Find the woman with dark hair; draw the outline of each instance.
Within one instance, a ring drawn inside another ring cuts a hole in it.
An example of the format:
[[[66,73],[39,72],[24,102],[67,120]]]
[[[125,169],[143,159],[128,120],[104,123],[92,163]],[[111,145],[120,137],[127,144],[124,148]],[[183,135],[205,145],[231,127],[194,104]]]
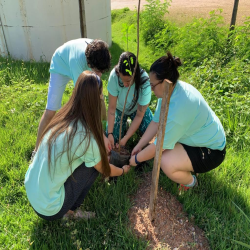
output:
[[[96,73],[101,78],[102,73],[108,71],[110,67],[111,56],[108,47],[107,43],[102,40],[83,38],[72,40],[67,42],[58,48],[57,48],[52,57],[50,67],[50,78],[48,92],[47,103],[46,108],[39,124],[36,146],[32,154],[32,158],[35,154],[42,134],[44,130],[61,106],[62,97],[66,86],[71,79],[75,85],[78,78],[81,73],[86,70],[90,70]],[[109,142],[104,135],[106,149],[109,151]],[[102,116],[106,116],[105,104],[103,100],[102,105],[104,111]]]
[[[226,152],[226,139],[224,130],[220,121],[204,99],[200,92],[191,85],[182,81],[178,80],[179,76],[178,68],[181,64],[180,59],[173,57],[168,51],[167,56],[161,57],[152,64],[149,75],[151,87],[155,94],[159,99],[153,120],[150,124],[147,130],[132,152],[132,156],[130,160],[130,164],[136,166],[140,162],[151,159],[155,156],[156,142],[141,150],[156,134],[158,129],[161,105],[164,91],[164,81],[170,81],[174,84],[174,89],[171,96],[163,146],[163,150],[161,162],[161,168],[166,175],[172,180],[181,184],[181,189],[186,190],[197,185],[198,183],[195,175],[190,172],[199,173],[207,172],[217,167],[223,162]]]
[[[106,134],[113,148],[119,139],[119,136],[121,117],[129,85],[130,84],[136,63],[136,56],[130,52],[123,52],[119,59],[118,65],[111,71],[108,82],[109,101],[108,112],[108,124]],[[139,130],[143,135],[152,119],[152,114],[148,106],[151,99],[151,90],[148,75],[144,70],[140,68],[139,64],[138,62],[135,74],[135,80],[130,89],[126,104],[122,125],[121,145],[125,146],[130,137],[139,129]],[[131,117],[132,122],[127,132],[126,131],[126,125],[128,117]]]
[[[106,176],[120,176],[129,171],[129,166],[125,166],[121,169],[109,164],[104,143],[101,115],[102,82],[99,76],[90,71],[84,71],[79,77],[72,95],[70,99],[59,111],[53,118],[42,134],[39,143],[38,150],[25,176],[25,186],[28,198],[36,213],[42,218],[49,220],[61,219],[66,214],[82,217],[84,213],[80,210],[76,210],[82,203],[90,188],[97,177],[99,172]]]

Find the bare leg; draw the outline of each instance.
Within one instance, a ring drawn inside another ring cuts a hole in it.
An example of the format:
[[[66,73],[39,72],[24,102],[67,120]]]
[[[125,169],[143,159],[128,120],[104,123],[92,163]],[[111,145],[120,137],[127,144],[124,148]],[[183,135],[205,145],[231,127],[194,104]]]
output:
[[[54,111],[46,109],[40,121],[38,131],[36,144],[35,151],[37,151],[39,143],[41,137],[43,132],[54,116],[56,112],[57,111]]]
[[[192,164],[185,150],[181,144],[177,143],[174,148],[173,150],[166,150],[162,153],[161,166],[162,169],[165,174],[172,180],[177,183],[186,185],[191,183],[193,180],[193,178],[190,171],[194,171],[192,165]]]

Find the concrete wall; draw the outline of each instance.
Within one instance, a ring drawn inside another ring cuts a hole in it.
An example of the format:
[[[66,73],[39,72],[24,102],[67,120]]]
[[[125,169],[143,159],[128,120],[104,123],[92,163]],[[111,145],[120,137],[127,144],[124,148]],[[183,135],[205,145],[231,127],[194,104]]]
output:
[[[110,0],[33,0],[0,0],[0,55],[5,56],[9,53],[13,58],[25,60],[46,61],[50,61],[55,49],[67,41],[81,37],[98,38],[105,41],[111,46],[111,19]],[[86,29],[83,33],[81,27]],[[81,12],[79,6],[82,8]]]

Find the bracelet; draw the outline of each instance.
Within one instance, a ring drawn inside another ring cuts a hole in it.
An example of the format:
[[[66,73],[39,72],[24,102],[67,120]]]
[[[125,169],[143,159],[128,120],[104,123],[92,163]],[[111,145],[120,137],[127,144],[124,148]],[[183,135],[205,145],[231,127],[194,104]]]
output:
[[[121,169],[123,170],[122,174],[120,175],[121,177],[124,173],[124,171],[123,166]]]
[[[113,132],[111,133],[108,133],[108,137],[109,135],[110,134],[114,137]]]
[[[137,165],[141,163],[141,161],[140,163],[137,159],[137,153],[135,156],[135,162]]]

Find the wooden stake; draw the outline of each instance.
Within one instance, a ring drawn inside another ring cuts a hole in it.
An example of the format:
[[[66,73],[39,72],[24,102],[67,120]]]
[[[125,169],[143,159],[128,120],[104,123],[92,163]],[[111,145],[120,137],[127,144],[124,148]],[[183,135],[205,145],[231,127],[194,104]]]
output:
[[[164,94],[162,100],[159,124],[157,135],[157,139],[156,150],[154,161],[152,176],[152,180],[150,198],[149,213],[149,217],[151,221],[153,221],[155,217],[155,207],[157,200],[158,184],[159,180],[159,176],[161,161],[163,144],[168,113],[170,100],[171,95],[174,88],[172,82],[165,80],[163,84],[164,84]]]

